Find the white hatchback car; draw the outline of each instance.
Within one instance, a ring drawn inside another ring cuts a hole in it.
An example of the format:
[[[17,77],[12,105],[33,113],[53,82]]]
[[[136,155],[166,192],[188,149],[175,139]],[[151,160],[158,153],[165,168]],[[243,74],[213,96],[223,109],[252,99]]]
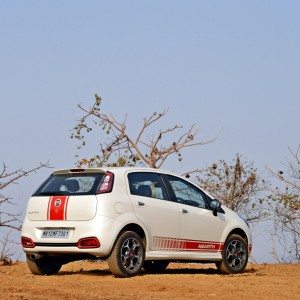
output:
[[[26,215],[22,228],[22,247],[26,254],[28,267],[35,275],[56,274],[62,265],[72,261],[84,259],[107,259],[111,272],[118,277],[126,277],[136,275],[143,269],[150,272],[159,272],[164,270],[170,261],[214,262],[222,273],[238,273],[245,269],[252,246],[251,234],[248,223],[231,210],[222,206],[219,201],[211,197],[197,186],[185,179],[168,172],[155,169],[141,168],[92,168],[88,169],[75,169],[55,171],[29,199]]]

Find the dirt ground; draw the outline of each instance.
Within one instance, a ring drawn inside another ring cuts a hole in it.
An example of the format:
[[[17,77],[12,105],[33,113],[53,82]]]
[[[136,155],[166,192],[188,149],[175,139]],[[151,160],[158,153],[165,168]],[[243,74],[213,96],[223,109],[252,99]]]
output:
[[[109,272],[107,264],[103,262],[88,262],[76,262],[65,265],[57,275],[51,276],[36,276],[31,274],[24,262],[19,262],[12,266],[0,266],[0,299],[131,299],[220,299],[275,299],[300,299],[300,264],[294,265],[255,265],[249,264],[245,273],[236,275],[219,275],[213,265],[189,264],[178,264],[172,263],[163,274],[156,275],[143,273],[135,277],[122,279],[116,278]]]

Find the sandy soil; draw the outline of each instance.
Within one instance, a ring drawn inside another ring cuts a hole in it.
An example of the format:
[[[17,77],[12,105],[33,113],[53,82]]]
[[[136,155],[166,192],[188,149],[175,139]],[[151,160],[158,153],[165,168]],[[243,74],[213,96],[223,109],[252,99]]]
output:
[[[197,299],[244,299],[300,299],[300,265],[255,265],[249,264],[245,273],[236,275],[219,275],[213,265],[189,264],[178,264],[172,263],[163,274],[156,275],[143,273],[137,277],[121,279],[116,278],[109,272],[107,264],[103,262],[85,262],[72,263],[65,265],[57,275],[51,276],[33,276],[27,268],[26,263],[20,262],[12,266],[0,266],[0,299],[121,299]]]

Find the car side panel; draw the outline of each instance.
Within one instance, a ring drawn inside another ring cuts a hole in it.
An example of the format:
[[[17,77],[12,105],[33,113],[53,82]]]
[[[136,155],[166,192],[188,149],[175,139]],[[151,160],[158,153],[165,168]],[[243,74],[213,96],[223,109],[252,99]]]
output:
[[[185,239],[197,240],[217,242],[221,242],[222,229],[224,226],[225,219],[224,219],[222,214],[218,214],[218,216],[214,216],[211,210],[190,206],[181,204],[181,210],[187,211],[187,213],[181,213],[181,221],[180,238]]]
[[[144,224],[149,234],[149,243],[150,249],[154,250],[160,247],[157,241],[157,237],[172,238],[176,239],[180,237],[179,236],[180,223],[178,207],[177,204],[169,201],[145,197],[139,196],[131,195],[131,199],[134,213],[136,217],[140,222]],[[138,204],[143,202],[142,206]]]

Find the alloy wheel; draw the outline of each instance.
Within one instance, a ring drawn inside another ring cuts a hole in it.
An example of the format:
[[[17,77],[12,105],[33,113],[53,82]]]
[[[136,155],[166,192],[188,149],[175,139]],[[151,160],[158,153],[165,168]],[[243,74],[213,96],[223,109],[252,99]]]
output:
[[[227,245],[226,252],[226,260],[229,266],[232,270],[237,271],[243,268],[244,265],[247,258],[247,255],[246,250],[244,245],[241,241],[237,240],[233,240]]]
[[[137,239],[133,238],[127,238],[122,245],[121,250],[121,261],[124,268],[130,272],[133,272],[140,268],[142,262],[143,250],[143,249],[140,243]]]

